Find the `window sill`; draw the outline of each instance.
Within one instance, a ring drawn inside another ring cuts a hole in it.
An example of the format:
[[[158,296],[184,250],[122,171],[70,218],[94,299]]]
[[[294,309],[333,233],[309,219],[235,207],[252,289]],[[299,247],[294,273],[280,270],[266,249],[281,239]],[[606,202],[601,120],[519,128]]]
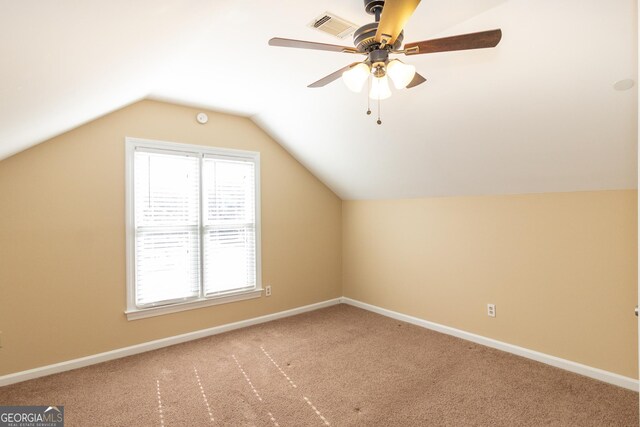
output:
[[[262,293],[262,289],[256,289],[254,290],[241,292],[223,296],[211,298],[203,298],[198,300],[162,306],[141,309],[137,308],[126,310],[125,313],[128,321],[172,313],[195,309],[232,302],[256,298],[260,297]]]

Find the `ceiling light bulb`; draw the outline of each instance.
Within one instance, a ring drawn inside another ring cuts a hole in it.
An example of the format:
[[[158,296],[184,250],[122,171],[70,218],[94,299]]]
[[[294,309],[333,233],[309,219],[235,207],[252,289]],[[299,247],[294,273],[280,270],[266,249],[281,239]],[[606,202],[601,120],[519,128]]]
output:
[[[389,98],[391,95],[391,91],[389,87],[388,80],[387,76],[373,78],[371,84],[371,89],[369,95],[370,98],[376,100],[381,100]]]
[[[346,71],[342,73],[342,78],[345,84],[351,91],[360,93],[370,73],[369,67],[364,63],[359,63]]]
[[[402,89],[406,87],[413,79],[416,71],[415,66],[406,64],[396,59],[394,59],[387,64],[387,74],[391,79],[397,89]]]

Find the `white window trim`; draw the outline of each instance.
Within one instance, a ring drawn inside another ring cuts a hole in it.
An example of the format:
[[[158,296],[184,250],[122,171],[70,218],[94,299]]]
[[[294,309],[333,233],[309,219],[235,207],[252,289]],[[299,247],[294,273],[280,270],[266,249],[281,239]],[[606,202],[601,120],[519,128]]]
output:
[[[125,194],[126,258],[127,292],[127,308],[125,312],[128,320],[134,320],[205,307],[260,297],[262,293],[261,266],[261,235],[260,202],[261,198],[260,183],[260,153],[249,151],[161,141],[129,137],[125,137]],[[135,245],[134,192],[133,186],[134,180],[134,154],[137,147],[148,149],[171,150],[177,153],[194,152],[201,154],[216,156],[233,157],[245,160],[252,159],[255,164],[255,196],[256,266],[256,285],[254,289],[223,293],[215,296],[203,297],[182,302],[143,308],[137,307],[135,303]]]

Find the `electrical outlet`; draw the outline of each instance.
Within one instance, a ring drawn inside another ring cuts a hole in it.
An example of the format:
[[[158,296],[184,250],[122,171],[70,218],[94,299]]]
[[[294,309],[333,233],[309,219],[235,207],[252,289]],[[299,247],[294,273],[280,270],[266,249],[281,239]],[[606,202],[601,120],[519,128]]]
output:
[[[270,295],[271,297],[271,285],[267,285],[265,288],[265,296],[269,297]]]
[[[487,315],[491,317],[496,317],[496,308],[495,304],[487,304]]]

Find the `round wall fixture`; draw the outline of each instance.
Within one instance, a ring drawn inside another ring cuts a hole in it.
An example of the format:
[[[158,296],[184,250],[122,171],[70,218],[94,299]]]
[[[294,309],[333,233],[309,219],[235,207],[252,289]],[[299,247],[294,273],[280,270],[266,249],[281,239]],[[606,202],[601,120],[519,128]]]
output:
[[[626,79],[618,81],[614,84],[614,89],[619,91],[623,91],[631,89],[634,85],[635,83],[633,79]]]
[[[196,115],[197,122],[201,124],[206,124],[208,121],[208,117],[206,113],[201,112]]]

